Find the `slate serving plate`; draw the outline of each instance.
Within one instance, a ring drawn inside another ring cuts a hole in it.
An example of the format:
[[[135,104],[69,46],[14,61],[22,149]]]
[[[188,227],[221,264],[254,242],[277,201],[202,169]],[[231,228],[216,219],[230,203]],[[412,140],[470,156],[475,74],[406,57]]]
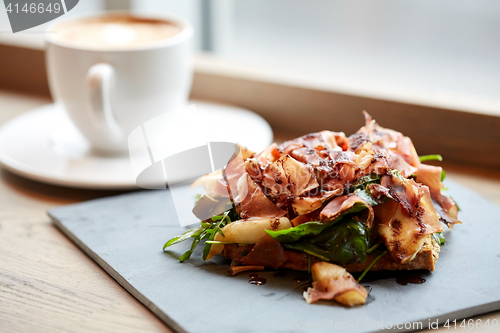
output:
[[[442,324],[448,319],[459,319],[500,309],[500,208],[490,203],[478,195],[451,181],[446,181],[449,193],[459,204],[462,210],[459,217],[464,223],[455,227],[452,232],[446,234],[446,245],[442,247],[436,271],[425,275],[426,283],[399,285],[394,277],[361,284],[371,285],[373,301],[363,307],[347,308],[328,302],[310,305],[303,300],[302,293],[305,286],[304,273],[288,271],[282,277],[272,271],[258,272],[259,276],[267,279],[266,285],[251,285],[248,272],[233,277],[228,274],[228,265],[221,260],[213,262],[202,262],[200,249],[195,253],[190,261],[180,264],[176,258],[190,246],[182,242],[167,253],[162,251],[163,244],[169,239],[185,230],[178,223],[169,191],[146,191],[105,198],[53,209],[48,212],[56,226],[125,288],[171,328],[179,332],[284,332],[301,330],[318,331],[339,328],[354,332],[413,330],[419,326],[403,326],[399,329],[388,329],[404,322],[420,322],[425,329],[430,322]]]

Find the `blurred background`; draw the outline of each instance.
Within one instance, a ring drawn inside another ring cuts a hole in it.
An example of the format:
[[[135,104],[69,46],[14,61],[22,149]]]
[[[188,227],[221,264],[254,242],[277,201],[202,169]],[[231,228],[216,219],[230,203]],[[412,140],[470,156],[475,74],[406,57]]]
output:
[[[383,125],[397,129],[413,138],[421,154],[440,152],[450,161],[500,167],[500,116],[500,2],[496,0],[422,0],[418,1],[370,0],[151,0],[81,0],[75,8],[58,20],[77,15],[112,10],[127,10],[138,13],[179,17],[191,22],[195,30],[193,43],[195,71],[191,98],[235,105],[255,111],[266,119],[279,137],[285,138],[325,129],[354,133],[363,123],[362,110],[367,110]],[[49,95],[43,59],[43,32],[47,24],[12,35],[5,10],[0,11],[0,87]],[[37,55],[27,50],[37,50]]]

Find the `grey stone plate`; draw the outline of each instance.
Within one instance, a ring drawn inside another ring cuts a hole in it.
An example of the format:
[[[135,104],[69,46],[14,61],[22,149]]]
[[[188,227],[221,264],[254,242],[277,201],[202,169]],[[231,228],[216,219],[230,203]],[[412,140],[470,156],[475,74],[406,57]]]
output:
[[[443,324],[449,319],[458,319],[500,309],[500,209],[474,193],[448,180],[449,193],[459,204],[462,210],[459,216],[464,223],[455,227],[452,232],[446,232],[446,244],[442,248],[435,272],[425,274],[426,283],[401,285],[389,277],[361,284],[372,286],[372,301],[363,307],[347,308],[326,301],[310,305],[303,300],[302,292],[307,283],[304,279],[304,273],[289,271],[282,277],[272,271],[258,272],[259,276],[268,279],[265,285],[249,284],[249,273],[229,276],[228,265],[221,260],[214,262],[202,262],[201,250],[197,250],[190,261],[180,264],[177,259],[190,245],[185,243],[174,246],[166,253],[162,251],[163,244],[172,237],[185,231],[178,223],[169,191],[147,191],[100,199],[49,210],[56,226],[135,297],[175,331],[204,332],[286,332],[304,329],[308,331],[340,328],[360,332],[395,330],[387,328],[399,325],[402,331],[414,330],[420,327],[410,322],[420,322],[425,329],[429,322]]]

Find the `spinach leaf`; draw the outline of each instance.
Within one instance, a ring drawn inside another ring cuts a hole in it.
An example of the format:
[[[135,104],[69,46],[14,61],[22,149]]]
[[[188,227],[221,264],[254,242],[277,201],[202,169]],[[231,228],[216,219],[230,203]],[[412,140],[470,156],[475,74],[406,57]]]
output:
[[[354,193],[359,197],[369,204],[369,205],[373,206],[377,205],[383,202],[380,202],[373,198],[373,197],[366,187],[365,189],[357,189]],[[387,199],[385,197],[383,201]]]
[[[304,238],[299,241],[292,243],[285,243],[281,245],[286,249],[304,252],[317,257],[323,260],[336,263],[343,266],[348,264],[362,262],[366,261],[367,257],[367,251],[370,246],[369,238],[370,234],[369,228],[363,223],[353,219],[349,219],[338,223],[326,229],[317,236]]]
[[[281,243],[290,243],[298,241],[300,238],[310,236],[315,236],[319,234],[324,230],[339,221],[343,217],[341,216],[334,220],[327,223],[323,223],[319,221],[313,221],[304,223],[292,228],[274,231],[270,230],[265,231],[273,238]]]
[[[381,176],[375,173],[371,173],[370,175],[364,176],[357,179],[352,185],[349,192],[355,192],[357,191],[366,189],[367,185],[375,183],[380,183]]]

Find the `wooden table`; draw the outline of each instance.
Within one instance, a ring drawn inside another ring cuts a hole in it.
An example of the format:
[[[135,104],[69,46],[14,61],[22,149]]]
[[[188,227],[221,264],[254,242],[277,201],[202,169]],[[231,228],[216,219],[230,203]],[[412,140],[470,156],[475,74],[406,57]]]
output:
[[[111,332],[166,332],[170,331],[157,318],[137,301],[54,227],[45,212],[49,208],[120,193],[118,192],[71,189],[43,184],[24,179],[1,169],[0,174],[0,332],[84,332],[88,331]],[[444,165],[448,176],[471,189],[481,193],[495,204],[500,205],[500,171],[472,169],[462,166]],[[0,91],[0,124],[23,112],[50,102],[50,100],[33,96]],[[500,311],[477,317],[484,321],[495,318],[500,321]],[[277,140],[288,139],[287,133],[277,133]],[[494,332],[500,332],[498,326]]]

